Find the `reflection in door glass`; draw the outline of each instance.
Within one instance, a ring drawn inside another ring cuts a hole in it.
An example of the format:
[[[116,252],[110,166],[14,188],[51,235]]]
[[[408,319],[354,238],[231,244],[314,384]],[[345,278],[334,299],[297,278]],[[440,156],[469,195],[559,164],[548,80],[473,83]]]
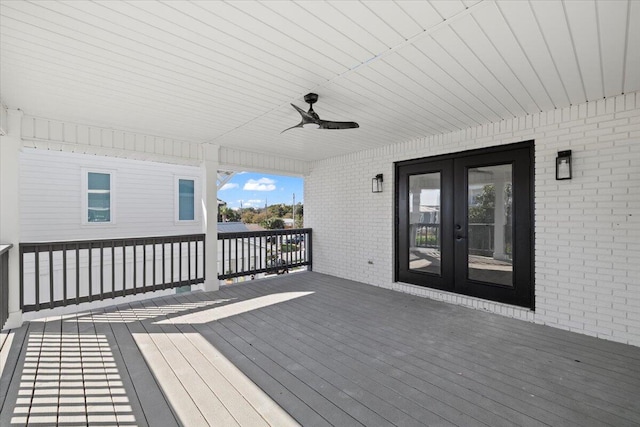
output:
[[[512,191],[512,166],[508,164],[474,168],[468,169],[468,269],[469,279],[485,282],[513,286],[512,219],[513,196]]]
[[[441,220],[440,173],[429,173],[427,174],[414,175],[409,177],[409,240],[409,269],[441,275]]]

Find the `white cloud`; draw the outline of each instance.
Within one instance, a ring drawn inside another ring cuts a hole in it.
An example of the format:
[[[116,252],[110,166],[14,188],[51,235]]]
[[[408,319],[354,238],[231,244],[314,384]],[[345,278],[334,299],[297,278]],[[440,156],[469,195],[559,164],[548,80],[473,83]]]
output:
[[[254,199],[250,200],[244,200],[242,204],[245,208],[251,207],[255,207],[263,205],[262,204],[262,200],[257,199]]]
[[[240,186],[236,183],[226,183],[221,187],[219,191],[221,191],[237,188]]]
[[[251,179],[246,182],[243,189],[249,191],[272,191],[276,189],[275,180],[263,177],[258,180]]]

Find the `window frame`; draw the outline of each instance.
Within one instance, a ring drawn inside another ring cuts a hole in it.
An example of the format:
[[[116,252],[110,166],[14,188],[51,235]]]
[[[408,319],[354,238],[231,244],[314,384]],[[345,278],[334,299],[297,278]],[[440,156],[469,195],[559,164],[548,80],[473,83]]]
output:
[[[111,226],[116,224],[116,206],[115,202],[116,198],[116,171],[111,169],[89,168],[83,167],[85,168],[81,168],[82,181],[81,212],[81,225],[86,226],[96,227],[103,226]],[[88,177],[89,173],[105,174],[109,176],[109,198],[110,220],[108,221],[93,222],[88,220],[89,198]]]
[[[185,175],[174,175],[174,221],[176,225],[181,225],[196,224],[200,222],[200,216],[197,202],[199,191],[199,182],[198,177]],[[180,220],[180,180],[186,180],[193,181],[193,212],[194,216],[193,219],[187,220]]]

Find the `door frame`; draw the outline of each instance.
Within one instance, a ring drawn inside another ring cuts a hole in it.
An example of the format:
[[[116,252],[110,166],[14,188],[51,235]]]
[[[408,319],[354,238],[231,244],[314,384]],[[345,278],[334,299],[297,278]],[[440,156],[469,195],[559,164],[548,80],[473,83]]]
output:
[[[400,282],[400,271],[402,260],[400,260],[400,234],[405,226],[406,219],[401,218],[400,206],[406,206],[407,195],[400,194],[400,169],[415,166],[419,172],[420,165],[426,162],[434,162],[457,159],[467,157],[478,156],[514,150],[528,149],[530,159],[528,172],[529,179],[529,209],[528,218],[530,226],[528,231],[529,243],[528,247],[529,257],[528,263],[530,290],[527,304],[513,304],[535,310],[535,274],[534,270],[535,262],[534,219],[535,207],[534,202],[535,160],[534,141],[530,140],[521,142],[444,154],[394,162],[394,266],[394,282]],[[456,291],[453,283],[449,284],[443,279],[439,285],[428,285],[419,283],[403,282],[438,290],[474,297],[473,293],[463,293]],[[449,203],[443,203],[443,212],[446,208],[453,216],[453,206]],[[443,228],[443,242],[445,241]],[[426,169],[424,173],[430,173]],[[526,232],[520,229],[520,233]],[[520,174],[526,171],[519,171]]]

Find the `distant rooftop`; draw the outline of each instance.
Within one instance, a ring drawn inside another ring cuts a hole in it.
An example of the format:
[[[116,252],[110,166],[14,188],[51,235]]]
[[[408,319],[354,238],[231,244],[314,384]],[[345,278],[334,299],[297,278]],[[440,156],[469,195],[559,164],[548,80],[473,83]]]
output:
[[[266,229],[257,224],[247,224],[240,222],[217,222],[217,232],[233,232],[256,231],[261,231]]]

